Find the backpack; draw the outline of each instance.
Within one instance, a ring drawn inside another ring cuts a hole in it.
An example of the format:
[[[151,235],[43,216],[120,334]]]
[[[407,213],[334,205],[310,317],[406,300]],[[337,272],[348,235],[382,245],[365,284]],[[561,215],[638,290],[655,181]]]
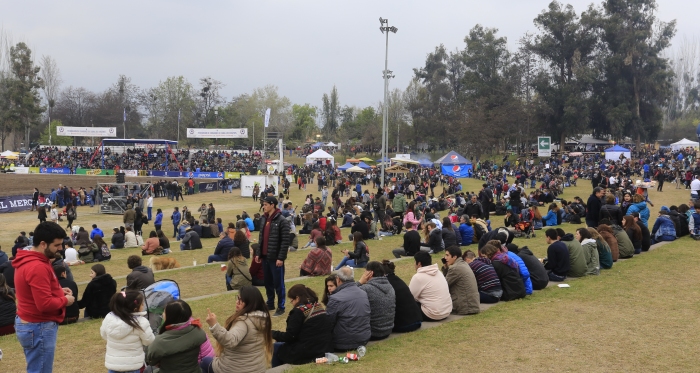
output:
[[[108,259],[111,258],[111,253],[108,245],[104,244],[101,248],[101,255],[104,259]]]
[[[73,220],[75,220],[77,216],[76,212],[74,208],[71,208],[71,209],[67,211],[67,217]]]

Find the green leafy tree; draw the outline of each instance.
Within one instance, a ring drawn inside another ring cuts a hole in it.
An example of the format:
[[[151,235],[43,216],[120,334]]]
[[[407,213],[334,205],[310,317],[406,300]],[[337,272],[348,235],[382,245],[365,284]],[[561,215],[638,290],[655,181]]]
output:
[[[545,66],[534,80],[534,86],[537,97],[537,116],[541,125],[542,133],[547,134],[559,139],[560,144],[565,144],[566,137],[585,131],[589,124],[590,118],[589,100],[592,82],[596,76],[593,64],[595,57],[594,52],[598,40],[594,14],[585,13],[579,18],[571,5],[564,6],[556,1],[552,1],[547,9],[537,16],[534,21],[540,32],[536,37],[530,48],[540,59]]]
[[[59,120],[52,120],[51,125],[44,128],[40,134],[39,139],[39,144],[45,145],[49,144],[49,127],[52,132],[51,137],[51,144],[61,146],[68,146],[73,145],[73,138],[69,136],[56,136],[56,128],[59,126],[63,126],[63,123]]]
[[[667,23],[656,20],[657,6],[656,0],[605,0],[603,4],[599,20],[603,44],[605,48],[602,55],[604,68],[602,84],[597,91],[597,96],[602,98],[597,107],[595,128],[600,132],[609,133],[616,139],[628,135],[636,139],[638,144],[642,139],[649,140],[655,139],[661,127],[663,116],[662,106],[671,98],[671,83],[673,75],[668,59],[663,56],[664,50],[668,48],[675,33],[675,20]]]
[[[308,139],[317,128],[315,119],[317,114],[316,112],[316,108],[308,104],[301,105],[295,104],[292,107],[293,125],[293,129],[290,136],[291,139],[298,140],[303,143]]]
[[[39,123],[41,114],[46,110],[41,104],[41,100],[39,91],[43,86],[43,82],[39,76],[40,67],[34,65],[32,57],[31,51],[25,43],[21,42],[10,48],[10,69],[12,77],[9,81],[10,116],[16,119],[11,121],[15,125],[15,129],[25,129],[25,143],[28,148],[30,144],[30,130]]]
[[[323,131],[331,138],[335,136],[338,129],[341,111],[337,89],[335,85],[334,85],[331,91],[330,95],[324,94],[322,98],[322,110],[321,114],[323,119]]]

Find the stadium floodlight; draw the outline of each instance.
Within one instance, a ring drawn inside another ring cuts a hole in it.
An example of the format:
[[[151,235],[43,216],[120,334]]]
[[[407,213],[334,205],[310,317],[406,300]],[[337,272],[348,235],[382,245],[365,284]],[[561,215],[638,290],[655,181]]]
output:
[[[388,159],[388,105],[387,107],[388,99],[388,79],[393,78],[392,71],[388,70],[388,38],[389,32],[397,33],[398,29],[393,26],[389,27],[388,23],[388,19],[379,18],[381,24],[380,31],[386,35],[385,64],[385,68],[383,72],[384,84],[384,102],[382,134],[382,148],[381,171],[381,181],[380,183],[382,190],[385,182],[385,166]],[[398,151],[398,138],[397,140],[397,153]]]

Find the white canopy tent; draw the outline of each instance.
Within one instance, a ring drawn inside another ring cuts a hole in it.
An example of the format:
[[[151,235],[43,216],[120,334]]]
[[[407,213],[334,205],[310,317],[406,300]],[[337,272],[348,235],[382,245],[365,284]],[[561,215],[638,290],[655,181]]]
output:
[[[328,142],[330,143],[325,144],[325,146],[330,147],[337,147],[338,145],[332,142]]]
[[[362,174],[366,173],[366,171],[358,166],[354,166],[344,171],[347,173],[362,173]]]
[[[317,164],[319,161],[323,164],[327,164],[334,165],[334,157],[325,151],[320,149],[314,152],[306,157],[306,164]]]
[[[689,140],[689,139],[684,138],[678,142],[670,144],[672,151],[683,149],[688,147],[696,149],[700,146],[700,143],[696,141]]]

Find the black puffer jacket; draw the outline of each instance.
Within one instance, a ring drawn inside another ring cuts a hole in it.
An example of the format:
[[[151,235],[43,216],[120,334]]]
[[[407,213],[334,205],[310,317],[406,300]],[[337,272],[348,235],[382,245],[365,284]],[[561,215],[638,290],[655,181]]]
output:
[[[618,205],[604,204],[606,205],[601,206],[599,216],[599,221],[606,218],[610,220],[614,224],[618,225],[622,225],[622,220],[623,216],[622,211]]]
[[[288,220],[283,217],[279,209],[276,209],[271,215],[269,235],[267,243],[267,253],[266,257],[271,259],[275,258],[282,261],[286,260],[288,250],[290,243],[290,225]],[[263,215],[261,218],[259,239],[260,245],[258,245],[254,256],[261,257],[262,255],[263,235],[267,221],[267,216]]]
[[[13,325],[15,320],[16,312],[17,308],[16,305],[16,301],[11,298],[15,297],[14,293],[11,289],[9,294],[5,296],[0,296],[0,328],[9,325]]]
[[[116,293],[116,282],[109,273],[93,278],[88,284],[84,291],[82,299],[78,301],[79,306],[81,309],[85,307],[87,316],[94,318],[103,318],[110,312],[109,305],[110,298]]]

